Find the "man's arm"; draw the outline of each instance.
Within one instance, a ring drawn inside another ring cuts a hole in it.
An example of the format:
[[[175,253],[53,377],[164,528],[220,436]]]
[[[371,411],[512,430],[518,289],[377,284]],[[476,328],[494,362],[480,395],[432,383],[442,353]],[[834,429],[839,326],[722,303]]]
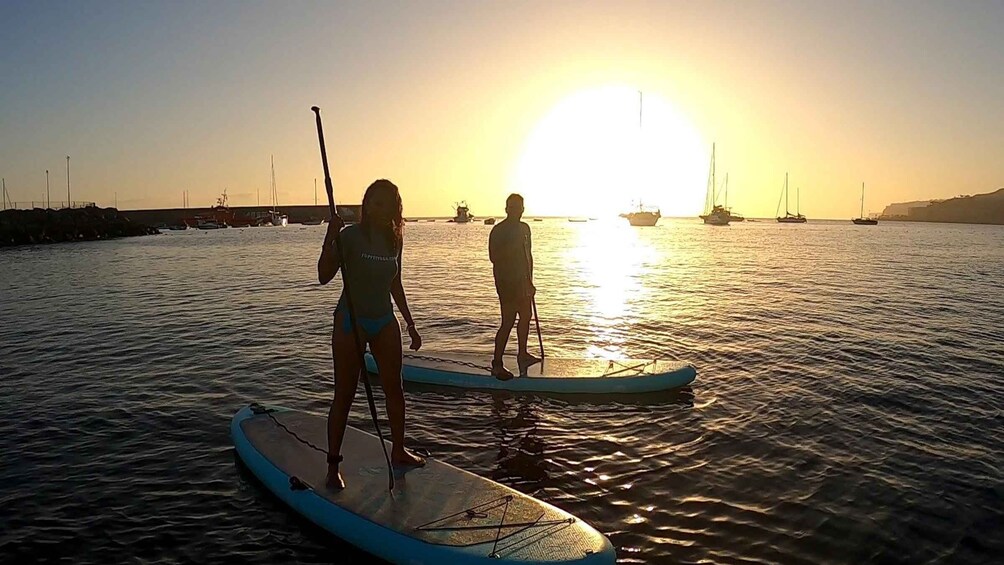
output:
[[[529,225],[525,224],[526,232],[526,255],[528,270],[529,277],[532,284],[533,278],[533,267],[532,244],[531,231]]]
[[[489,257],[492,264],[495,264],[499,258],[499,252],[497,248],[498,246],[496,232],[498,225],[495,225],[490,232],[489,241]]]

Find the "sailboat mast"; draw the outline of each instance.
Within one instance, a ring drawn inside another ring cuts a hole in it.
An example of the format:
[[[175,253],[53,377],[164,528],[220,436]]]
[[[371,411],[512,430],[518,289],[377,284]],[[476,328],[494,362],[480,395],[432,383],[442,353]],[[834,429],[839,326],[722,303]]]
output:
[[[643,101],[643,95],[642,91],[638,90],[639,96],[639,130],[643,129],[642,128],[642,123]]]
[[[786,212],[785,216],[787,217],[789,215],[788,194],[788,174],[786,171],[785,186],[785,196]]]
[[[712,162],[712,189],[713,207],[716,202],[715,194],[717,189],[715,174],[715,168],[716,170],[715,161],[715,143],[713,143]]]
[[[864,187],[864,183],[862,182],[861,203],[861,207],[859,217],[861,218],[865,217],[863,215],[863,207]]]
[[[728,199],[727,201],[728,193],[728,173],[726,174],[725,185],[725,207],[728,208]]]
[[[800,187],[797,187],[796,192],[796,215],[800,215]]]
[[[638,144],[636,148],[636,155],[641,155],[641,150],[643,142],[642,138],[643,134],[643,93],[640,89],[638,92],[639,96],[639,129]],[[639,198],[638,205],[638,211],[639,213],[643,212],[644,208],[643,202],[641,198]],[[635,175],[637,175],[641,168],[639,165],[636,169]]]

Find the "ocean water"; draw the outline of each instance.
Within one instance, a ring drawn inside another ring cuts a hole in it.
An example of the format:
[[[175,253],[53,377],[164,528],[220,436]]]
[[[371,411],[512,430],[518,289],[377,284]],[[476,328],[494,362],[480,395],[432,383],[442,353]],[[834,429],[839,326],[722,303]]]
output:
[[[563,398],[407,386],[409,445],[429,449],[435,457],[545,500],[589,522],[611,539],[622,563],[1000,563],[1004,542],[1004,227],[898,223],[859,228],[845,221],[784,225],[764,221],[715,229],[693,220],[665,219],[655,228],[632,228],[619,222],[532,221],[540,322],[548,356],[669,357],[696,364],[698,380],[675,393],[626,398]],[[250,401],[267,402],[324,414],[333,391],[328,332],[340,284],[317,285],[315,263],[324,227],[295,227],[176,232],[140,239],[0,249],[0,561],[96,563],[276,563],[369,562],[371,557],[308,526],[271,497],[237,464],[227,428],[232,414]],[[490,352],[498,311],[486,249],[489,226],[407,223],[404,260],[405,288],[427,351]],[[350,422],[366,430],[373,429],[360,392]]]

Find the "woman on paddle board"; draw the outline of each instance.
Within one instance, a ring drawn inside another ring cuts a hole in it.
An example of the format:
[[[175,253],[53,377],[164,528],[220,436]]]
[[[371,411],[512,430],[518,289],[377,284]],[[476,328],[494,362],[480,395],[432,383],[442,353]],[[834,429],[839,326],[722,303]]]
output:
[[[392,465],[409,467],[424,466],[425,460],[404,448],[405,404],[402,382],[402,333],[391,303],[392,298],[406,323],[412,350],[419,350],[422,341],[410,312],[401,279],[401,261],[403,242],[403,207],[398,187],[388,180],[380,179],[370,185],[364,194],[360,223],[346,227],[337,216],[329,225],[318,262],[318,275],[320,284],[326,284],[334,278],[339,268],[336,235],[341,232],[342,255],[352,294],[352,304],[356,319],[351,319],[344,288],[335,311],[332,343],[335,377],[335,394],[328,416],[328,485],[341,490],[346,485],[339,471],[340,453],[349,411],[353,402],[361,370],[354,330],[368,344],[378,366],[381,385],[384,389],[393,445],[391,459]]]

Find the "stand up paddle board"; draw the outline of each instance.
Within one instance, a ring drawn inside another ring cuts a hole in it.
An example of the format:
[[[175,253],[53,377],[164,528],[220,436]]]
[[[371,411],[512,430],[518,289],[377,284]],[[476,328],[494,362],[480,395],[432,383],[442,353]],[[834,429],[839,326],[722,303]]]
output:
[[[697,373],[694,365],[661,360],[622,360],[549,358],[526,369],[526,374],[507,381],[498,380],[490,374],[490,359],[485,356],[446,354],[422,355],[404,354],[403,379],[410,382],[478,389],[489,389],[530,392],[582,394],[639,393],[662,391],[684,386],[694,381]],[[367,370],[373,373],[379,372],[374,357],[366,353]],[[506,357],[505,365],[515,372],[517,365],[515,358]]]
[[[386,462],[377,437],[352,427],[346,428],[340,469],[347,485],[342,491],[326,488],[326,418],[301,412],[253,404],[240,410],[232,419],[231,434],[238,456],[263,485],[299,514],[330,533],[370,553],[391,562],[412,565],[460,564],[464,565],[537,564],[599,565],[615,563],[616,554],[609,540],[586,523],[557,508],[495,482],[430,458],[425,467],[395,473],[395,490],[388,491]]]

